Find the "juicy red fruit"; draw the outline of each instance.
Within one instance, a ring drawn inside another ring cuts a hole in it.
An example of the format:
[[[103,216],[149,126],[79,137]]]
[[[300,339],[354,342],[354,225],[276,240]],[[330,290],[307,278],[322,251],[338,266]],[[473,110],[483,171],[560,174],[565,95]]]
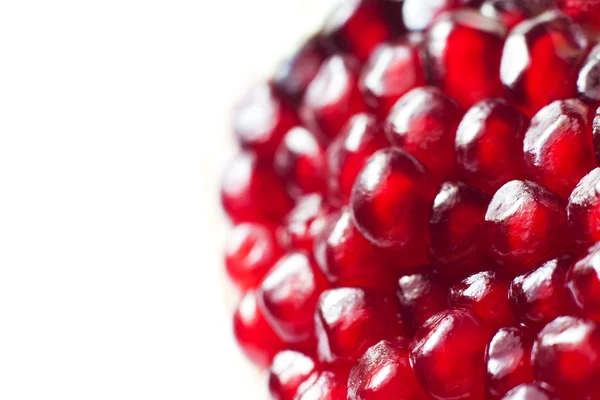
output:
[[[298,352],[288,350],[278,353],[273,360],[269,370],[269,392],[274,400],[293,400],[298,389],[311,375],[316,369],[315,363],[310,357]]]
[[[571,194],[569,200],[567,209],[569,223],[573,237],[577,244],[581,247],[586,247],[600,240],[600,168],[595,168],[581,180]]]
[[[591,248],[585,256],[572,265],[567,274],[567,286],[575,305],[583,315],[600,323],[600,296],[597,295],[600,293],[600,245],[596,244]]]
[[[476,6],[481,0],[405,0],[403,4],[403,9],[404,23],[409,30],[422,30],[430,26],[437,17],[441,15],[446,11],[452,10],[465,6]]]
[[[406,275],[400,278],[397,296],[401,305],[403,313],[403,317],[414,333],[422,324],[432,316],[448,308],[448,288],[445,282],[438,277],[426,274],[419,273],[411,275]]]

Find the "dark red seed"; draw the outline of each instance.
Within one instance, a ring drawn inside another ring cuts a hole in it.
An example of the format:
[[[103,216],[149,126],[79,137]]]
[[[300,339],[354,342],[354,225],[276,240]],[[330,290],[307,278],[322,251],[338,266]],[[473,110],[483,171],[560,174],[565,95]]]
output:
[[[400,310],[393,297],[377,291],[355,288],[341,288],[325,291],[320,298],[315,317],[319,357],[322,361],[330,363],[353,363],[371,346],[384,339],[392,339],[398,336],[403,336],[404,330],[400,315]]]
[[[528,383],[520,385],[512,390],[503,397],[502,400],[554,400],[556,399],[547,392],[538,386],[532,383]]]
[[[436,189],[422,164],[405,152],[401,150],[389,148],[384,150],[380,150],[371,157],[365,167],[359,175],[353,188],[350,204],[352,215],[358,229],[367,239],[381,247],[395,246],[401,248],[411,245],[421,246],[427,242],[428,231],[427,226]]]
[[[541,109],[533,118],[530,126],[525,135],[523,148],[525,172],[528,178],[544,186],[555,193],[566,199],[581,179],[597,165],[594,155],[588,106],[578,100],[558,100]]]
[[[355,180],[370,156],[379,150],[390,146],[376,118],[370,114],[360,113],[351,118],[339,134],[329,146],[326,153],[328,180],[328,188],[331,202],[340,205],[348,203]]]
[[[404,25],[410,30],[423,30],[431,26],[438,16],[442,15],[446,11],[456,9],[465,6],[475,7],[482,1],[478,0],[404,0],[403,7],[403,17]]]
[[[405,320],[414,332],[428,319],[432,316],[448,308],[448,288],[445,282],[438,278],[430,275],[422,274],[404,275],[399,281],[399,288],[397,294]]]
[[[399,338],[390,341],[385,340],[368,349],[351,371],[348,383],[348,400],[428,400],[429,396],[424,392],[416,378],[410,364],[408,351],[410,342],[408,339]]]
[[[461,307],[469,309],[479,316],[489,326],[494,329],[498,329],[504,326],[510,325],[516,322],[508,301],[508,295],[509,287],[511,282],[509,278],[499,272],[487,271],[483,271],[470,276],[451,287],[449,294],[449,299],[451,307]]]
[[[298,123],[298,118],[292,107],[283,101],[270,85],[264,84],[256,87],[245,97],[235,110],[234,121],[234,130],[242,148],[256,153],[262,158],[268,158],[273,156],[276,149],[286,132]]]
[[[466,398],[476,400],[485,400],[485,350],[492,333],[482,320],[470,311],[465,309],[455,308],[439,313],[432,317],[419,329],[412,342],[410,354],[412,365],[416,374],[424,388],[434,397],[439,399],[454,398]]]
[[[445,183],[435,199],[429,226],[431,238],[430,247],[430,257],[440,274],[447,277],[460,278],[482,269],[487,261],[487,249],[484,235],[480,235],[485,223],[485,216],[489,201],[485,195],[462,184]]]
[[[454,145],[456,131],[462,115],[457,105],[437,88],[433,87],[425,87],[411,90],[396,103],[386,121],[385,127],[387,136],[392,143],[406,151],[423,163],[437,180],[441,182],[450,178],[454,175],[455,167],[455,156]]]
[[[559,254],[569,246],[569,240],[564,203],[559,197],[533,182],[523,181],[511,181],[498,190],[494,196],[487,210],[485,232],[489,246],[489,256],[506,269],[514,273],[525,273],[534,266]]]
[[[580,312],[588,318],[600,322],[600,244],[597,244],[588,250],[588,254],[576,262],[569,270],[567,276],[567,286],[570,292],[571,296]]]
[[[347,378],[333,371],[323,371],[313,373],[299,388],[293,400],[347,400]]]
[[[492,339],[488,347],[486,356],[487,372],[488,390],[491,395],[495,397],[500,397],[506,394],[511,389],[521,384],[527,383],[533,381],[533,375],[530,358],[533,342],[536,336],[531,332],[522,327],[507,327],[499,330]]]
[[[248,358],[260,367],[264,368],[268,366],[275,355],[280,351],[284,350],[286,345],[274,331],[257,304],[257,300],[254,292],[247,292],[238,305],[234,315],[233,322],[234,335],[239,345]]]
[[[579,22],[592,24],[596,27],[600,27],[600,0],[556,0],[558,7],[568,15]]]
[[[482,5],[480,9],[481,14],[489,18],[493,18],[503,22],[508,29],[511,29],[519,23],[532,16],[533,11],[526,2],[519,0],[486,0]]]
[[[532,361],[535,377],[549,385],[562,397],[572,399],[598,398],[596,397],[587,397],[590,392],[597,391],[596,387],[600,378],[600,326],[595,322],[568,316],[562,316],[549,323],[538,335],[532,351]]]
[[[297,249],[312,253],[313,249],[313,242],[323,229],[328,216],[328,207],[319,194],[310,194],[299,198],[293,210],[286,216],[277,232],[278,239],[282,243],[289,249]]]
[[[580,65],[585,56],[588,42],[582,29],[567,16],[557,11],[548,11],[535,18],[524,21],[515,27],[508,36],[503,51],[501,66],[501,79],[507,91],[508,96],[512,102],[520,107],[527,115],[531,116],[544,106],[555,100],[570,98],[576,95],[576,82]]]
[[[295,395],[302,383],[306,381],[316,369],[315,362],[309,357],[301,353],[287,350],[279,353],[274,358],[269,371],[268,383],[269,387],[269,391],[273,400],[293,400]]]
[[[259,288],[257,295],[260,305],[264,307],[265,314],[278,334],[289,343],[311,343],[314,339],[314,311],[320,295],[327,286],[326,281],[310,257],[303,253],[296,252],[285,254],[264,279]]]
[[[454,99],[465,109],[484,99],[501,96],[504,92],[500,78],[500,64],[506,28],[501,22],[483,16],[476,11],[465,9],[446,14],[440,17],[428,32],[428,38],[426,42],[429,57],[428,61],[434,82],[448,95]]]
[[[230,233],[225,250],[225,261],[226,269],[231,280],[242,290],[254,289],[283,253],[277,241],[276,236],[272,227],[254,223],[244,223],[234,227]]]
[[[331,138],[335,137],[354,114],[367,111],[367,107],[361,95],[358,85],[358,66],[353,59],[339,55],[334,55],[326,60],[321,67],[317,75],[310,84],[304,97],[301,114],[308,127],[314,131],[318,131]]]
[[[261,160],[254,154],[244,151],[235,158],[223,178],[221,188],[221,201],[224,209],[228,215],[234,222],[257,221],[269,221],[278,222],[293,206],[293,201],[287,193],[282,183],[271,167],[270,163]]]
[[[571,228],[571,232],[577,244],[582,248],[589,246],[600,240],[600,168],[595,168],[580,181],[570,196],[567,209],[569,222]]]
[[[324,193],[326,185],[325,160],[325,145],[321,139],[303,127],[298,126],[293,128],[287,132],[275,155],[274,168],[279,177],[285,182],[288,192],[294,197],[309,193]]]
[[[517,109],[507,104],[504,100],[492,99],[481,102],[475,105],[466,113],[457,130],[455,146],[459,176],[470,185],[492,195],[503,185],[508,182],[522,177],[522,144],[524,135],[527,128],[527,120]]]
[[[412,89],[425,85],[425,74],[421,52],[418,46],[407,41],[402,42],[382,44],[373,54],[363,71],[360,82],[360,86],[368,104],[375,112],[380,119],[385,119],[398,99]]]
[[[600,45],[596,45],[591,51],[579,73],[577,84],[579,94],[589,100],[597,102],[600,101]]]

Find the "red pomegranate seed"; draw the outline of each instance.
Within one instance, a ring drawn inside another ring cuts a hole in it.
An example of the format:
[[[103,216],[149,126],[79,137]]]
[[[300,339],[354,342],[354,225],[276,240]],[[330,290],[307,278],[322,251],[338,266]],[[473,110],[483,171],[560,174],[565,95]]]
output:
[[[558,7],[571,17],[580,22],[587,23],[600,27],[600,0],[556,0]]]
[[[426,87],[413,89],[405,95],[396,103],[386,121],[385,127],[388,138],[395,145],[403,149],[415,157],[425,165],[436,179],[441,182],[450,178],[454,175],[455,165],[455,154],[454,150],[455,134],[462,115],[457,105],[437,88],[433,87]]]
[[[328,209],[327,205],[319,194],[310,194],[299,198],[294,208],[284,219],[280,228],[278,229],[277,234],[280,242],[285,244],[290,250],[297,249],[312,253],[314,240],[324,228],[328,215]]]
[[[314,311],[320,295],[327,285],[325,280],[313,261],[306,254],[297,252],[287,254],[278,262],[264,279],[259,288],[257,295],[260,305],[264,306],[265,314],[278,334],[289,343],[298,343],[303,344],[312,343],[314,330]]]
[[[531,383],[526,383],[519,386],[513,389],[504,396],[501,400],[555,400],[554,397],[535,384]]]
[[[387,263],[386,252],[377,248],[363,237],[357,229],[351,218],[349,211],[345,209],[338,215],[333,216],[315,243],[315,256],[319,266],[331,284],[338,287],[364,287],[378,289],[395,289],[397,280],[402,271],[394,266]]]
[[[380,44],[392,38],[394,33],[388,22],[382,6],[383,1],[359,0],[351,0],[342,3],[332,14],[326,22],[323,30],[323,34],[328,37],[335,50],[340,50],[351,53],[358,58],[362,62],[366,61],[376,47]]]
[[[477,400],[485,400],[485,349],[493,332],[473,313],[465,309],[456,308],[439,313],[429,319],[419,330],[416,334],[412,344],[410,353],[411,363],[417,376],[425,389],[434,397],[439,399],[452,398],[465,398]]]
[[[567,286],[574,302],[582,314],[591,319],[600,322],[600,286],[600,244],[596,244],[589,250],[587,255],[576,262],[569,270],[567,276]]]
[[[532,120],[529,128],[524,137],[524,161],[525,171],[528,178],[542,185],[564,198],[568,197],[582,177],[596,167],[596,162],[592,142],[591,127],[588,120],[589,110],[585,104],[577,100],[562,100],[554,102],[540,110]]]
[[[320,298],[315,316],[319,358],[328,363],[353,363],[371,346],[384,339],[391,339],[404,334],[403,324],[401,320],[399,308],[392,297],[378,291],[355,288],[339,288],[325,291]]]
[[[280,98],[271,86],[265,84],[256,87],[244,98],[235,111],[234,122],[234,129],[242,148],[256,152],[261,157],[267,158],[272,157],[284,134],[291,128],[299,122],[294,110]]]
[[[461,278],[471,273],[481,270],[487,262],[487,252],[485,238],[481,233],[484,226],[485,216],[489,201],[485,195],[462,184],[445,183],[435,199],[429,226],[431,235],[430,252],[431,261],[438,267],[438,272],[445,277]]]
[[[532,351],[532,361],[535,377],[547,384],[565,398],[580,399],[598,397],[586,397],[590,392],[595,391],[600,377],[600,326],[594,322],[569,316],[562,316],[549,323],[538,335]]]
[[[292,196],[297,197],[303,194],[310,193],[324,193],[326,184],[325,161],[325,146],[319,138],[303,127],[295,127],[286,133],[282,142],[275,154],[274,167],[277,174],[286,183],[288,191]]]
[[[475,105],[466,113],[457,130],[455,146],[459,176],[470,185],[492,195],[503,185],[508,182],[522,177],[522,143],[527,124],[525,117],[515,108],[507,104],[504,100],[493,99],[483,101]]]
[[[600,240],[600,168],[595,168],[580,181],[570,196],[567,209],[569,222],[571,228],[571,232],[576,242],[580,247],[584,248],[591,245]]]
[[[225,252],[225,261],[226,269],[232,281],[242,290],[252,289],[256,287],[271,268],[283,253],[277,241],[272,227],[254,223],[244,223],[234,227],[230,233]]]
[[[506,394],[511,389],[521,384],[527,383],[533,381],[533,375],[530,358],[531,350],[535,336],[523,327],[507,327],[499,330],[492,339],[488,347],[486,359],[487,367],[487,377],[489,392],[493,397],[500,397]]]
[[[475,10],[460,10],[441,16],[429,31],[426,43],[429,59],[429,66],[431,70],[433,79],[444,92],[455,100],[465,109],[486,98],[497,97],[503,95],[503,89],[499,74],[502,51],[506,29],[504,25],[496,20],[484,17]]]
[[[403,7],[403,21],[405,26],[411,30],[423,30],[431,26],[438,16],[442,15],[446,11],[466,6],[477,6],[482,0],[404,0]]]
[[[579,67],[584,58],[588,42],[582,29],[568,17],[557,11],[548,11],[535,18],[527,20],[516,26],[508,36],[503,52],[501,66],[501,79],[507,90],[507,96],[527,114],[531,116],[544,106],[555,100],[568,98],[576,96],[576,83]]]
[[[301,353],[287,350],[279,353],[275,356],[269,370],[268,385],[269,383],[269,391],[273,400],[293,400],[298,389],[311,375],[316,369],[315,362],[309,357]]]
[[[486,0],[482,5],[480,9],[481,14],[489,18],[493,18],[503,22],[508,29],[511,29],[519,23],[532,16],[533,12],[526,2],[518,0]]]
[[[498,263],[508,270],[514,273],[521,273],[526,272],[536,264],[560,254],[569,244],[565,211],[565,206],[559,197],[533,182],[523,181],[511,181],[498,190],[494,196],[487,210],[485,231],[489,245],[489,254]]]
[[[577,82],[578,91],[581,96],[591,101],[600,102],[600,45],[596,45],[589,54],[581,70],[580,70]]]
[[[293,206],[293,202],[287,193],[282,183],[269,164],[258,158],[254,153],[243,152],[233,161],[222,180],[221,193],[221,201],[224,209],[228,215],[234,222],[255,221],[269,221],[278,222]]]
[[[322,39],[318,34],[305,42],[292,56],[281,63],[276,70],[273,80],[275,89],[285,98],[294,104],[300,103],[307,88],[318,72],[320,67],[327,56],[327,52],[323,44]]]
[[[515,313],[523,323],[530,325],[544,325],[559,316],[569,314],[572,308],[568,292],[565,286],[566,274],[574,259],[568,255],[546,262],[536,269],[523,275],[516,277],[510,285],[509,300]]]
[[[412,330],[415,331],[428,319],[432,316],[448,308],[448,288],[442,280],[434,276],[423,274],[404,275],[399,281],[399,287],[397,294],[405,320]]]
[[[385,137],[381,128],[374,116],[364,113],[360,113],[351,118],[339,134],[329,146],[326,154],[328,178],[328,186],[331,202],[339,205],[348,203],[354,182],[370,156],[379,150],[391,146]]]
[[[347,388],[346,377],[339,374],[333,371],[323,371],[321,372],[313,373],[299,388],[293,400],[347,400]]]
[[[249,359],[261,368],[267,367],[273,358],[279,351],[284,350],[286,345],[274,331],[257,304],[257,300],[254,292],[248,292],[243,297],[238,305],[233,318],[233,326],[235,338],[243,351]]]
[[[492,328],[496,329],[513,324],[515,320],[508,301],[508,295],[509,287],[511,282],[509,278],[500,273],[491,271],[483,271],[470,276],[451,287],[449,294],[449,299],[451,307],[461,307],[469,309],[477,315]]]
[[[412,89],[418,87],[425,86],[425,74],[420,47],[406,40],[405,42],[383,44],[376,50],[363,71],[360,82],[360,87],[368,103],[380,119],[385,119],[398,99]]]
[[[424,392],[416,378],[410,364],[408,352],[410,340],[402,338],[391,340],[384,340],[367,350],[365,354],[361,357],[356,365],[352,368],[348,382],[348,400],[428,400],[429,396]]]
[[[317,75],[310,84],[304,97],[301,113],[304,120],[314,131],[318,131],[331,138],[335,137],[353,114],[367,111],[367,107],[361,95],[358,85],[358,65],[351,58],[335,55],[326,60],[321,67]]]
[[[392,148],[379,151],[371,157],[365,167],[359,175],[353,188],[350,204],[352,215],[358,229],[368,240],[382,247],[395,246],[400,248],[410,245],[421,245],[427,241],[427,223],[430,217],[431,207],[435,193],[435,187],[422,164],[404,151]]]

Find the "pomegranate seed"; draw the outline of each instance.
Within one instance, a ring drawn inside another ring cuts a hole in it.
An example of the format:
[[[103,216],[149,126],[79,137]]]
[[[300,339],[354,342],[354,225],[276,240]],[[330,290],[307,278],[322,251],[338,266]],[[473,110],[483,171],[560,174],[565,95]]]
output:
[[[295,127],[286,134],[279,148],[277,149],[274,162],[274,167],[276,172],[287,185],[288,192],[295,197],[308,193],[324,193],[326,183],[325,164],[325,147],[316,136],[306,129],[302,127]]]
[[[591,127],[588,121],[589,109],[581,102],[577,100],[562,100],[554,102],[540,110],[532,120],[524,139],[524,162],[526,175],[532,180],[544,186],[562,197],[567,198],[580,180],[584,176],[596,166],[592,142]]]
[[[507,94],[511,101],[518,105],[527,115],[531,116],[544,106],[555,100],[568,98],[576,96],[576,83],[579,67],[584,58],[588,42],[582,29],[567,16],[557,11],[548,11],[535,18],[524,21],[515,27],[509,35],[506,41],[503,52],[500,71],[501,79],[507,90]]]
[[[406,321],[414,332],[428,319],[435,314],[448,308],[448,287],[438,278],[429,275],[421,274],[403,276],[399,281],[399,288],[397,294]]]
[[[438,271],[442,276],[460,278],[481,269],[487,258],[487,250],[485,246],[485,238],[481,234],[485,220],[485,216],[489,201],[484,195],[462,184],[445,183],[442,187],[440,192],[435,199],[429,226],[431,234],[430,253],[431,260],[438,266]]]
[[[532,16],[533,12],[527,3],[519,0],[486,0],[482,5],[480,9],[481,14],[489,18],[493,18],[502,22],[509,29],[511,29],[519,23]]]
[[[380,119],[385,119],[398,99],[412,89],[418,87],[425,86],[425,75],[421,53],[419,47],[408,42],[383,44],[376,50],[363,71],[360,82],[360,87],[368,103]]]
[[[459,126],[456,135],[456,153],[459,176],[470,185],[492,195],[503,185],[508,182],[522,177],[522,143],[527,124],[525,117],[516,109],[508,104],[503,100],[494,99],[492,100],[485,100],[475,105],[466,113]]]
[[[565,284],[566,274],[573,261],[572,257],[568,256],[563,257],[546,262],[536,269],[523,275],[516,277],[510,285],[509,300],[515,313],[524,323],[532,325],[544,325],[560,315],[570,314],[571,308],[570,299]]]
[[[589,54],[579,74],[577,82],[578,91],[580,95],[589,100],[597,102],[600,101],[600,45],[596,45]]]
[[[403,21],[405,26],[411,30],[423,30],[431,26],[435,19],[446,11],[465,6],[477,6],[480,0],[404,0],[403,7]]]
[[[255,154],[243,152],[233,161],[223,179],[221,189],[221,199],[224,210],[234,222],[255,221],[279,221],[293,206],[293,201],[286,192],[282,183],[276,175],[269,164],[262,161]]]
[[[511,280],[500,273],[491,271],[483,271],[470,276],[455,285],[451,288],[449,293],[450,305],[454,307],[461,307],[469,309],[476,314],[491,327],[498,330],[500,327],[510,325],[515,322],[514,317],[508,302],[508,293]]]
[[[313,373],[299,388],[294,400],[347,400],[347,388],[346,379],[332,371],[323,371],[318,373]]]
[[[234,129],[242,148],[255,152],[261,157],[272,157],[284,134],[291,128],[298,123],[298,118],[292,108],[277,95],[271,86],[265,84],[255,87],[243,100],[236,110],[234,121]]]
[[[331,202],[337,204],[345,204],[349,201],[353,184],[369,157],[377,151],[390,145],[385,137],[381,128],[373,115],[362,113],[351,118],[339,134],[327,149],[326,155],[328,175],[328,186]]]
[[[488,347],[486,360],[487,364],[487,377],[489,385],[489,393],[494,396],[499,397],[503,396],[511,389],[521,384],[527,383],[533,381],[533,374],[530,359],[531,350],[535,336],[523,327],[507,327],[499,330],[492,339]]]
[[[385,256],[385,252],[377,248],[363,237],[355,226],[348,210],[343,210],[339,215],[330,219],[322,234],[317,239],[315,246],[315,254],[318,264],[330,283],[334,286],[362,287],[395,289],[396,283],[401,271],[388,264]]]
[[[226,269],[232,281],[242,290],[254,289],[283,253],[277,242],[273,228],[264,225],[253,223],[244,223],[234,227],[230,234],[225,251],[225,261]]]
[[[328,215],[327,205],[319,194],[310,194],[299,198],[294,208],[284,219],[277,233],[280,242],[285,243],[290,250],[296,249],[303,250],[309,253],[313,252],[313,242],[323,229]]]
[[[362,62],[366,61],[373,51],[379,44],[388,40],[392,37],[394,33],[392,29],[388,24],[381,1],[350,0],[342,3],[334,12],[325,24],[323,32],[329,39],[335,50],[340,50],[351,53],[358,58]]]
[[[298,49],[294,55],[280,64],[275,73],[273,80],[275,89],[285,98],[294,104],[299,104],[307,88],[318,72],[320,67],[327,56],[327,52],[323,45],[323,39],[318,35],[311,38],[307,41]]]
[[[587,255],[575,263],[569,270],[567,276],[567,286],[570,292],[572,299],[583,315],[600,323],[600,298],[597,293],[600,293],[600,244],[596,244],[589,250]]]
[[[587,247],[600,240],[600,168],[595,168],[579,182],[570,197],[567,209],[569,222],[574,239],[579,246],[583,248]]]
[[[444,92],[455,100],[464,108],[469,108],[474,104],[486,98],[501,96],[503,89],[499,74],[502,51],[506,29],[504,25],[496,20],[484,17],[475,10],[460,10],[441,16],[428,32],[427,48],[433,79]]]
[[[326,282],[312,260],[304,253],[295,252],[284,255],[264,279],[259,288],[257,295],[259,302],[264,308],[267,317],[280,336],[290,343],[311,343],[313,339],[314,325],[314,311],[320,294],[327,286]]]
[[[250,360],[262,368],[266,368],[277,353],[285,348],[285,344],[274,331],[257,304],[257,300],[254,292],[248,292],[243,297],[238,305],[233,318],[233,326],[235,338],[243,351]]]
[[[486,214],[486,234],[489,245],[489,253],[492,258],[506,269],[514,273],[522,273],[528,271],[534,265],[557,255],[568,247],[569,241],[565,234],[566,226],[566,217],[562,200],[557,196],[535,183],[526,181],[511,181],[498,190],[491,201]]]
[[[535,377],[546,383],[565,398],[584,399],[590,391],[594,390],[600,378],[600,327],[594,322],[569,316],[563,316],[554,320],[541,330],[534,344],[532,352],[532,361]]]
[[[591,24],[600,27],[600,0],[556,0],[558,7],[564,11],[568,15],[578,21]]]
[[[305,95],[301,113],[304,120],[314,131],[318,131],[333,139],[339,133],[350,117],[357,113],[367,111],[367,107],[360,93],[358,85],[358,66],[351,58],[335,55],[325,60],[318,73],[309,86]]]
[[[408,352],[410,340],[400,338],[389,341],[385,339],[369,349],[360,359],[356,365],[352,368],[348,382],[348,400],[428,400],[429,398],[420,385],[415,376],[410,364]]]
[[[386,134],[391,142],[414,156],[426,166],[437,180],[442,181],[452,177],[455,169],[455,154],[454,150],[455,134],[462,115],[455,103],[438,89],[434,87],[426,87],[413,89],[405,95],[396,103],[386,121]]]
[[[341,288],[325,291],[320,298],[315,317],[318,343],[318,351],[320,359],[329,363],[343,363],[354,362],[371,346],[384,339],[391,339],[404,334],[404,330],[399,309],[393,298],[377,291],[355,288]]]
[[[278,353],[274,358],[269,371],[269,391],[273,400],[293,400],[296,393],[301,384],[308,380],[312,373],[316,370],[314,361],[310,357],[298,352],[288,350]]]
[[[435,188],[422,164],[406,153],[400,150],[392,148],[378,151],[369,160],[365,167],[359,175],[353,188],[350,204],[353,218],[359,231],[371,242],[383,247],[394,246],[403,247],[411,244],[420,245],[427,242],[427,221],[429,221],[431,206],[435,193]]]
[[[553,400],[554,398],[540,387],[532,383],[529,383],[520,385],[512,390],[503,397],[502,400]]]
[[[434,397],[439,399],[454,398],[485,399],[485,386],[484,382],[485,370],[485,349],[488,343],[492,332],[475,314],[465,309],[456,308],[447,310],[433,316],[422,326],[416,334],[412,344],[410,353],[411,363],[417,376],[425,389]]]

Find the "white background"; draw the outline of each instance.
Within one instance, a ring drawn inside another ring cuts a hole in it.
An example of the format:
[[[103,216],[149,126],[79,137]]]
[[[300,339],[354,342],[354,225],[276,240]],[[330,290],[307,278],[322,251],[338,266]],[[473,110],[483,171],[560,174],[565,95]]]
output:
[[[229,127],[231,105],[251,83],[266,75],[277,60],[320,21],[335,0],[162,0],[72,0],[0,0],[0,398],[4,400],[31,399],[170,399],[265,399],[264,381],[241,357],[230,336],[230,313],[234,298],[222,275],[221,255],[226,228],[218,203],[218,177],[235,150]]]

